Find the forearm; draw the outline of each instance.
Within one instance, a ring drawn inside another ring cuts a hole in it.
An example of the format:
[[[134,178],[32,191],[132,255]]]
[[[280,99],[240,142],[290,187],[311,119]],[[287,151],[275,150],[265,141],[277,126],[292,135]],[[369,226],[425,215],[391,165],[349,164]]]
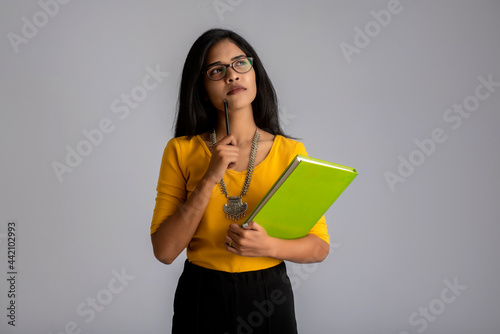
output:
[[[163,222],[155,233],[151,235],[154,253],[156,258],[160,261],[167,264],[172,263],[179,254],[186,248],[193,237],[196,231],[207,206],[215,184],[207,179],[202,179],[189,198],[176,211],[173,215],[169,217]]]
[[[231,252],[242,256],[259,257],[259,256],[270,257],[300,263],[310,263],[323,261],[327,256],[329,252],[329,244],[314,234],[309,234],[301,238],[288,240],[272,237],[268,235],[264,228],[257,223],[252,221],[244,228],[236,224],[230,224],[226,238],[226,249]]]
[[[284,239],[272,238],[271,245],[271,257],[298,263],[310,263],[323,261],[327,256],[329,252],[329,244],[317,236],[312,234],[309,234],[304,237],[297,239],[288,240]]]

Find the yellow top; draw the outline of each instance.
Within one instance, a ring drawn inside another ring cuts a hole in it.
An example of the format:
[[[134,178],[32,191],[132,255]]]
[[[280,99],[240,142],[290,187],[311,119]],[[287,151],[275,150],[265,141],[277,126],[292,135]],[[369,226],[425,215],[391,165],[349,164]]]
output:
[[[167,144],[162,160],[158,182],[156,202],[151,227],[151,234],[155,233],[161,223],[175,211],[191,194],[207,170],[211,156],[211,152],[203,140],[199,136],[187,137],[172,138]],[[196,232],[187,248],[187,259],[192,263],[206,268],[229,272],[239,272],[259,270],[278,265],[283,260],[267,257],[244,257],[228,252],[225,248],[225,239],[229,225],[235,222],[226,218],[222,206],[227,203],[227,199],[218,186],[214,186],[210,200]],[[269,153],[263,161],[255,166],[252,179],[246,195],[241,199],[248,204],[247,214],[250,214],[292,160],[298,154],[307,155],[304,145],[300,142],[277,135]],[[228,169],[223,177],[229,196],[239,196],[246,176],[246,171],[239,172]],[[328,242],[329,238],[324,215],[309,232]],[[243,223],[243,218],[235,223]]]

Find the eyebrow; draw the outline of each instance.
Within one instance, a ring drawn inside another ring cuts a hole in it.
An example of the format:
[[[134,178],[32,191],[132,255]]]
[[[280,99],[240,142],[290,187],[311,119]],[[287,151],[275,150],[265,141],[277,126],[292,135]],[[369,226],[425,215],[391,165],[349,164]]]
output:
[[[243,58],[248,56],[245,55],[240,55],[236,56],[232,58],[231,57],[231,61],[233,61],[239,58]],[[210,67],[217,64],[222,64],[221,60],[216,62],[212,63],[206,66],[206,68]]]

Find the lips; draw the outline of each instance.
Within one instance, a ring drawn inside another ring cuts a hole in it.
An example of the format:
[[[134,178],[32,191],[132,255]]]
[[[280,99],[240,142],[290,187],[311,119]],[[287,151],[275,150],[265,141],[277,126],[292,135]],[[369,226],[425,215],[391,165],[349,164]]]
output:
[[[232,86],[227,93],[227,95],[232,95],[246,90],[247,89],[243,87],[238,85],[234,85],[236,86]]]

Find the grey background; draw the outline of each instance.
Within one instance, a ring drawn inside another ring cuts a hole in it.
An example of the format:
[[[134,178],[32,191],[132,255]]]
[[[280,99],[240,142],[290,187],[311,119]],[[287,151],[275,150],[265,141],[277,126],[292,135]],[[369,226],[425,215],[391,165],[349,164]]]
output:
[[[246,0],[194,1],[74,1],[59,5],[58,11],[43,24],[42,6],[36,1],[1,1],[0,155],[1,159],[0,190],[0,332],[5,333],[60,333],[76,325],[80,333],[170,333],[173,293],[182,268],[183,254],[169,267],[153,259],[149,230],[162,151],[171,133],[182,65],[190,45],[209,27],[230,27],[245,36],[256,49],[272,79],[281,102],[281,117],[286,132],[302,139],[311,156],[358,168],[360,175],[326,215],[332,244],[330,256],[320,265],[288,265],[296,296],[296,308],[300,333],[500,333],[499,244],[499,124],[500,86],[454,129],[444,118],[448,109],[474,95],[480,77],[500,82],[499,1],[400,1],[399,10],[380,31],[373,30],[370,43],[348,59],[341,50],[342,42],[355,46],[355,27],[377,29],[372,11],[386,10],[392,1],[252,1]],[[64,173],[60,183],[52,167],[53,162],[65,163],[67,145],[73,149],[85,138],[82,131],[97,128],[102,119],[109,119],[114,127],[71,173]],[[17,327],[7,325],[7,223],[13,219],[17,224]],[[425,140],[439,127],[447,138],[406,177],[391,190],[384,173],[398,173],[399,157],[419,159],[415,140]],[[124,119],[110,105],[141,84],[144,76],[157,67],[168,74]],[[15,51],[8,33],[22,35],[25,16],[32,23],[35,16],[43,26]],[[90,320],[89,297],[106,302]],[[120,286],[112,271],[125,273],[129,278]],[[455,282],[461,287],[455,294],[446,286]]]

